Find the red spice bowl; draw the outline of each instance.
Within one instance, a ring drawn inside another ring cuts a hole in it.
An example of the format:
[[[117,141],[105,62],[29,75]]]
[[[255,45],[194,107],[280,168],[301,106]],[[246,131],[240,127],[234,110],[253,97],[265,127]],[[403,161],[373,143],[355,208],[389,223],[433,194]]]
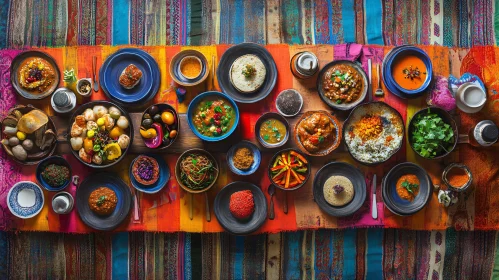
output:
[[[464,192],[469,189],[472,184],[473,178],[472,174],[470,170],[466,165],[458,163],[452,163],[445,168],[442,174],[442,180],[447,186],[450,190],[458,192]],[[454,180],[453,180],[452,176],[467,177],[467,181],[463,183],[459,186],[455,186]]]
[[[72,176],[72,172],[71,167],[67,160],[61,156],[51,156],[41,161],[38,165],[36,169],[36,178],[42,187],[49,191],[57,192],[62,190],[70,184]],[[66,167],[70,171],[67,175],[65,180],[58,186],[53,186],[43,178],[42,174],[45,170],[50,164],[56,164],[54,165]]]
[[[310,172],[311,168],[309,160],[307,156],[295,149],[290,148],[288,149],[284,149],[276,153],[272,158],[269,164],[268,171],[268,177],[273,185],[278,188],[286,191],[290,191],[298,189],[306,183],[310,176]]]

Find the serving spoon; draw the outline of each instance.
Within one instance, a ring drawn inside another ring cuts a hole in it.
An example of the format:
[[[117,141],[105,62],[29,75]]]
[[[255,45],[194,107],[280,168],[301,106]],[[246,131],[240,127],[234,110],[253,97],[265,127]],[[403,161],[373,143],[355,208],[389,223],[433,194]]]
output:
[[[275,193],[275,186],[272,184],[270,184],[267,191],[270,196],[270,205],[269,218],[270,220],[274,220],[275,216],[274,207],[273,197]]]

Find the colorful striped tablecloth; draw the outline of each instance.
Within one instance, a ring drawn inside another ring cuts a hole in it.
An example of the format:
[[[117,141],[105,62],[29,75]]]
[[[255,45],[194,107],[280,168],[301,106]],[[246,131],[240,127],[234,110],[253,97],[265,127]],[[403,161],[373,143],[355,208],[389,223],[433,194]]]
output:
[[[384,207],[379,191],[378,198],[379,219],[373,220],[370,214],[370,199],[366,201],[361,209],[352,216],[344,218],[334,218],[321,211],[313,200],[311,184],[288,195],[289,214],[285,215],[280,211],[284,194],[278,191],[276,202],[276,219],[265,223],[259,232],[295,231],[304,229],[370,227],[402,228],[424,230],[441,230],[451,227],[461,230],[488,229],[499,229],[499,212],[495,209],[499,199],[499,189],[497,148],[477,149],[467,145],[459,145],[458,152],[447,158],[447,162],[460,161],[469,166],[474,174],[474,185],[472,190],[460,196],[460,203],[447,209],[440,205],[435,192],[429,205],[415,215],[408,217],[396,216]],[[302,83],[291,75],[288,69],[290,58],[294,53],[306,49],[316,53],[322,66],[333,59],[358,58],[365,66],[368,58],[372,58],[374,63],[381,63],[383,56],[391,47],[361,46],[347,48],[343,45],[294,46],[280,45],[266,45],[275,60],[279,71],[276,88],[265,100],[257,104],[240,104],[241,117],[240,128],[243,139],[251,139],[254,134],[254,124],[262,112],[275,111],[274,102],[277,93],[288,88],[296,88],[303,94],[305,102],[303,112],[314,109],[329,109],[319,98],[314,88]],[[194,219],[190,220],[188,216],[189,198],[178,186],[173,177],[165,189],[156,195],[140,195],[142,223],[132,223],[130,216],[117,230],[121,231],[202,232],[218,232],[223,230],[217,221],[207,222],[204,218],[204,196],[195,196]],[[458,76],[467,71],[479,76],[488,88],[488,103],[480,113],[471,115],[459,113],[461,123],[460,132],[466,132],[477,120],[490,119],[499,124],[499,102],[496,61],[499,53],[497,47],[474,47],[470,49],[463,49],[434,46],[423,46],[433,62],[434,74],[447,76],[451,74]],[[84,225],[75,211],[62,218],[49,209],[48,203],[39,215],[32,219],[24,220],[13,218],[5,204],[8,191],[15,182],[23,180],[34,180],[34,167],[22,167],[7,159],[2,149],[0,180],[0,227],[6,229],[83,233],[92,231]],[[185,112],[187,105],[193,96],[205,90],[202,86],[189,89],[186,101],[179,104],[174,93],[169,90],[171,80],[167,71],[170,58],[182,49],[195,48],[208,57],[215,55],[218,60],[229,45],[186,47],[167,46],[143,47],[159,62],[161,73],[160,91],[152,102],[166,102],[172,104],[180,112]],[[109,55],[121,47],[102,46],[86,47],[47,48],[42,50],[53,56],[61,69],[74,68],[80,77],[89,76],[92,56],[98,56],[98,66]],[[440,184],[441,173],[446,164],[441,161],[431,161],[418,158],[406,142],[401,150],[388,162],[373,168],[368,168],[355,163],[346,152],[336,152],[323,158],[324,162],[337,160],[350,162],[360,167],[369,181],[374,172],[381,177],[397,163],[407,161],[418,163],[430,173],[434,184]],[[5,50],[0,52],[0,71],[6,84],[2,90],[3,101],[0,105],[0,114],[4,114],[16,101],[16,96],[10,85],[8,68],[13,57],[21,51]],[[406,123],[415,112],[426,105],[424,98],[413,100],[403,100],[388,92],[383,98],[374,98],[388,103],[401,113]],[[215,187],[208,192],[211,203],[218,191],[230,181],[241,180],[225,168],[221,168],[221,175]],[[73,166],[73,172],[84,179],[92,170],[83,167],[72,155],[66,155]],[[260,186],[266,192],[269,181],[262,168],[261,173],[246,179]],[[128,182],[128,164],[134,156],[130,155],[113,170]],[[172,170],[178,155],[163,155]],[[105,99],[101,92],[92,94],[91,100]],[[52,114],[50,106],[45,102],[38,102],[43,109]],[[45,192],[47,201],[51,200],[53,193]],[[219,161],[223,161],[226,155],[218,154]],[[264,157],[262,167],[269,160]],[[74,185],[69,191],[75,192]],[[368,184],[368,194],[372,187]],[[345,53],[349,48],[352,53]]]
[[[351,42],[383,45],[417,44],[467,47],[481,45],[495,45],[499,35],[498,12],[499,0],[349,0],[345,1],[335,0],[253,0],[249,1],[235,0],[98,0],[1,0],[0,5],[0,48],[18,48],[29,46],[119,45],[124,44],[151,45],[202,45],[253,42],[264,44],[337,44]]]

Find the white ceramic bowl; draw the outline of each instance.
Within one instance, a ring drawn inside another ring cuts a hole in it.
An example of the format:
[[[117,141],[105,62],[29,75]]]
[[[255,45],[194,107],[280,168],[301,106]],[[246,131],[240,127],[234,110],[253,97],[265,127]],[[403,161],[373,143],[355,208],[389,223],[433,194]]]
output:
[[[476,113],[480,111],[486,104],[487,96],[481,87],[472,83],[463,83],[458,89],[455,98],[457,107],[462,111],[466,113]]]

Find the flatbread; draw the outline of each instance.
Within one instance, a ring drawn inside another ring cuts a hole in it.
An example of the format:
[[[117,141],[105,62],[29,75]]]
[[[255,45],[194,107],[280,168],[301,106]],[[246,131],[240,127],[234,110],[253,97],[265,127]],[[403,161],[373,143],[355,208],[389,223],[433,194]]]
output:
[[[333,206],[340,207],[345,205],[349,203],[353,198],[355,193],[353,185],[351,181],[347,177],[341,176],[332,176],[328,178],[324,184],[323,191],[326,202]],[[335,194],[333,188],[337,185],[343,186],[344,190],[338,194]]]
[[[243,93],[251,93],[259,89],[263,84],[265,80],[266,72],[265,66],[259,57],[251,54],[247,54],[240,57],[235,60],[232,65],[230,70],[231,72],[230,74],[231,82],[235,88],[239,91]],[[242,74],[243,70],[248,64],[254,66],[256,70],[256,74],[248,79]]]

